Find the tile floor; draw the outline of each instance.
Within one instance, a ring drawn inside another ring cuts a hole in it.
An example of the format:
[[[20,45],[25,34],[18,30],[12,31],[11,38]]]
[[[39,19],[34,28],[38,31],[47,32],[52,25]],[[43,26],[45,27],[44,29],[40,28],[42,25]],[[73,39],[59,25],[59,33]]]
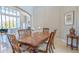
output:
[[[57,53],[79,53],[79,48],[77,51],[76,49],[75,47],[72,51],[70,46],[66,47],[66,43],[62,41],[64,39],[61,40],[57,38],[55,41],[55,48],[54,52]]]
[[[55,38],[55,46],[54,53],[78,53],[79,51],[79,50],[76,50],[75,47],[72,51],[70,47],[66,47],[66,46],[65,42],[61,41],[64,39]],[[0,53],[11,53],[12,51],[11,47],[7,39],[6,38],[7,42],[8,43],[4,42],[6,43],[0,43]],[[2,45],[1,46],[1,44],[2,44]]]

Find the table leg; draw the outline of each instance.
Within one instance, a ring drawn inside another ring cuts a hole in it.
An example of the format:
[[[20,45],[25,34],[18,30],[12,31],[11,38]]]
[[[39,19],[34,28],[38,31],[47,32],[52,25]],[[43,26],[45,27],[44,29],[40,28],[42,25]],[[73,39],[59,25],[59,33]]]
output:
[[[73,38],[71,38],[71,48],[73,51]]]
[[[76,48],[78,51],[78,37],[76,40]]]
[[[31,47],[29,51],[31,53],[37,53],[36,48],[32,47]]]
[[[33,53],[37,53],[36,48],[33,48]]]

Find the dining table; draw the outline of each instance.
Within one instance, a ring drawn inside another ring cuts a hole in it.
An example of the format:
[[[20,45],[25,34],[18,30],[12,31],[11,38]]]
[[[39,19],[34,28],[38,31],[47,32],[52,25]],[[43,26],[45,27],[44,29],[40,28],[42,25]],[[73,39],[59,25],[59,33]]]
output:
[[[36,52],[37,47],[39,47],[39,45],[46,41],[46,39],[47,41],[49,37],[49,33],[37,32],[33,32],[35,33],[31,33],[31,35],[22,37],[22,38],[17,41],[21,44],[29,45],[28,46],[32,48],[33,52]]]

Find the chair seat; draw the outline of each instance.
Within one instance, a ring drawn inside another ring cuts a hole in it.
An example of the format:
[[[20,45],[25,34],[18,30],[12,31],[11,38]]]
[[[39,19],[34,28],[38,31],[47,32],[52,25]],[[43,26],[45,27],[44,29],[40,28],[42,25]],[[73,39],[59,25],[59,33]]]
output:
[[[45,43],[41,44],[40,43],[40,47],[39,45],[38,50],[40,50],[45,51],[46,49],[47,44]]]
[[[48,42],[48,40],[45,40],[47,41],[43,42],[47,44]]]
[[[28,47],[24,45],[23,44],[20,48],[20,50],[24,51],[27,50]]]

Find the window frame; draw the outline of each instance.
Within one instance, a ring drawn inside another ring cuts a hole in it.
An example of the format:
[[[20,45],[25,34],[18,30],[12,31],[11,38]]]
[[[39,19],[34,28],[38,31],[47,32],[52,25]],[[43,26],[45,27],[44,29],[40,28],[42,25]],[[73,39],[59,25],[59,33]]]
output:
[[[20,12],[17,10],[16,9],[10,8],[9,7],[4,7],[5,8],[5,12],[3,14],[2,9],[1,9],[3,6],[0,6],[0,16],[1,16],[1,28],[0,29],[12,29],[12,28],[17,28],[17,26],[20,28],[20,25],[18,26],[17,21],[20,23],[20,15],[21,15]],[[7,20],[6,18],[8,16],[9,17],[9,25],[8,25],[9,27],[7,28],[7,26],[5,25],[5,28],[3,28],[3,25],[2,25],[4,23],[2,22],[2,15],[5,15],[5,23],[4,24],[6,24]],[[12,17],[13,18],[13,27],[11,28],[10,26],[12,25],[10,24],[10,17]],[[16,26],[14,26],[14,18],[16,18]],[[6,14],[6,9],[8,8],[8,14]],[[11,12],[10,9],[12,10],[12,14],[9,13]],[[18,17],[19,17],[19,20],[17,20]],[[17,13],[19,13],[18,16]],[[15,16],[14,13],[16,14]],[[14,13],[13,13],[14,12]],[[15,12],[16,12],[16,13]]]

